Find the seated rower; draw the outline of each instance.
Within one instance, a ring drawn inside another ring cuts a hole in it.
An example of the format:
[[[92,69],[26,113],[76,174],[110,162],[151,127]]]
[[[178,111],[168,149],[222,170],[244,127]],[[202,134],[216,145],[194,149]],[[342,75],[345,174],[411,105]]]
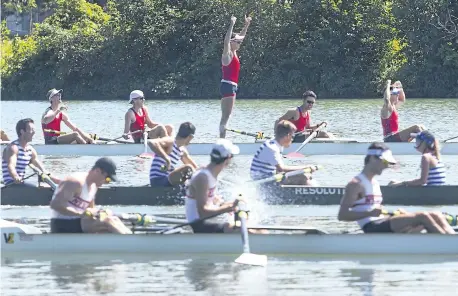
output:
[[[288,148],[292,142],[293,136],[296,131],[296,127],[290,122],[286,120],[281,120],[277,125],[275,131],[275,138],[267,141],[258,149],[252,160],[250,171],[251,178],[254,180],[259,180],[274,176],[276,174],[284,172],[284,173],[304,169],[308,167],[307,165],[292,166],[284,164],[283,159],[282,152],[284,148]],[[312,179],[311,175],[302,174],[292,176],[282,181],[281,184],[288,185],[316,185],[315,181]],[[264,186],[272,185],[272,183],[265,183]]]
[[[133,233],[123,223],[120,219],[107,212],[95,208],[95,199],[98,188],[103,185],[112,181],[116,181],[116,165],[110,158],[99,158],[89,172],[85,173],[77,173],[69,176],[61,182],[55,191],[50,204],[52,210],[51,229],[51,233],[101,233],[106,232],[124,234],[128,234]],[[100,215],[102,211],[106,215]]]
[[[393,187],[402,186],[438,186],[446,184],[446,174],[445,165],[440,160],[439,143],[431,133],[425,130],[416,135],[416,144],[415,146],[416,150],[422,153],[421,164],[421,173],[420,178],[408,181],[399,182],[393,181],[388,184]]]
[[[383,172],[389,166],[397,163],[388,147],[382,143],[374,143],[369,146],[367,154],[364,160],[364,167],[361,173],[353,178],[346,186],[344,195],[341,202],[338,217],[338,221],[356,221],[365,233],[398,233],[419,232],[425,230],[431,233],[454,234],[455,232],[448,223],[442,213],[438,212],[428,212],[410,213],[403,211],[398,215],[391,216],[383,214],[384,211],[382,206],[383,198],[379,184],[375,177]]]
[[[181,124],[175,139],[169,136],[152,140],[148,140],[148,145],[155,154],[150,171],[150,183],[152,187],[165,187],[174,186],[182,184],[191,176],[193,171],[197,169],[197,165],[190,156],[186,148],[193,138],[196,130],[195,126],[191,122],[186,122]],[[175,168],[180,158],[185,165]]]
[[[381,110],[381,122],[383,130],[384,142],[409,142],[412,140],[411,133],[418,133],[425,129],[423,125],[414,125],[410,127],[403,130],[399,131],[399,118],[397,109],[406,99],[404,91],[401,82],[397,81],[393,84],[391,84],[391,80],[387,80],[386,87],[384,93],[384,104]]]
[[[41,120],[43,132],[44,134],[45,144],[75,144],[73,143],[81,144],[94,143],[93,139],[87,134],[73,124],[70,120],[68,114],[64,112],[68,108],[62,104],[62,90],[52,89],[48,91],[47,97],[51,104],[51,106],[46,109]],[[61,133],[61,123],[62,121],[74,132],[65,134]]]
[[[302,105],[296,108],[290,109],[282,116],[275,122],[274,131],[278,122],[283,120],[287,120],[291,122],[296,126],[297,132],[293,139],[293,143],[304,142],[307,137],[322,124],[327,125],[326,121],[316,125],[312,125],[311,120],[311,110],[316,102],[317,96],[313,91],[309,90],[303,94],[303,100]],[[317,138],[334,138],[334,135],[328,132],[319,130]]]
[[[125,115],[125,124],[123,137],[127,140],[131,136],[135,143],[143,143],[144,137],[143,132],[147,131],[145,130],[145,124],[150,128],[147,134],[147,139],[152,139],[170,136],[172,136],[173,132],[173,125],[163,125],[152,121],[150,117],[148,112],[148,108],[144,106],[144,102],[145,98],[143,92],[139,90],[135,90],[130,93],[129,104],[132,104],[132,107],[128,109]]]
[[[7,145],[3,152],[2,159],[2,165],[3,183],[7,185],[15,183],[33,187],[36,187],[36,185],[23,180],[26,171],[26,167],[31,163],[45,174],[44,171],[43,166],[39,160],[36,150],[30,144],[35,133],[35,128],[34,121],[29,118],[25,118],[18,121],[16,125],[16,131],[19,138]],[[59,179],[49,176],[56,183],[60,183]]]
[[[0,140],[2,141],[6,141],[4,142],[9,141],[10,141],[10,140],[6,133],[2,130],[0,130],[0,138],[1,136]]]

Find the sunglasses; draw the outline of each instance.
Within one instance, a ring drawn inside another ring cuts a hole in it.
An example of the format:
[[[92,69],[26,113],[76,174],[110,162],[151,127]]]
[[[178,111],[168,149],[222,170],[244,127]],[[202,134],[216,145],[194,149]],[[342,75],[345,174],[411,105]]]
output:
[[[314,101],[312,101],[308,100],[306,102],[311,105],[312,105],[316,102]]]

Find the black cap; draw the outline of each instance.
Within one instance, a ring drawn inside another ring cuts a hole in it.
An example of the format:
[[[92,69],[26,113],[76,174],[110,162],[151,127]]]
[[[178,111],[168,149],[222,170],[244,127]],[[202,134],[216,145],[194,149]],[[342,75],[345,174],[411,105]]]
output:
[[[98,159],[95,164],[93,168],[98,168],[105,172],[111,180],[116,181],[117,181],[116,170],[116,165],[111,159],[106,157],[101,157],[103,158]]]

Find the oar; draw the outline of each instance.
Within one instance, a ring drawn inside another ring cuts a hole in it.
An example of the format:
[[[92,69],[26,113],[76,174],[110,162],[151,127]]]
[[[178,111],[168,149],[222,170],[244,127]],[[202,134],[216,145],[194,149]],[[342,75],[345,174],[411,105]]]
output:
[[[111,215],[115,216],[124,221],[128,221],[134,225],[140,226],[144,226],[158,222],[159,223],[177,224],[181,224],[185,222],[185,220],[172,218],[162,217],[149,215],[137,213],[114,213],[109,210],[105,210],[103,209],[98,212],[98,216],[103,218],[103,217]]]
[[[154,157],[154,154],[148,152],[148,146],[147,142],[148,138],[148,133],[146,130],[143,134],[144,144],[144,152],[142,154],[138,155],[138,157],[146,159],[150,159]]]
[[[454,215],[446,212],[442,212],[442,213],[449,224],[451,226],[458,226],[458,215]],[[382,210],[382,214],[393,216],[399,215],[402,213],[399,211],[392,211]]]
[[[264,179],[258,180],[251,180],[246,183],[255,184],[261,184],[269,182],[280,182],[288,178],[289,177],[302,174],[309,173],[316,171],[323,168],[321,165],[313,165],[302,169],[285,173],[279,173],[273,176]]]
[[[254,254],[250,252],[249,239],[247,224],[246,220],[248,216],[246,209],[244,209],[244,202],[240,202],[238,206],[239,206],[239,210],[236,214],[238,219],[240,220],[240,228],[242,240],[243,252],[235,261],[236,263],[250,265],[261,266],[265,266],[267,263],[267,255],[260,255]]]
[[[57,188],[57,185],[52,181],[50,177],[42,172],[40,172],[37,168],[30,164],[29,165],[29,166],[35,173],[39,175],[42,181],[46,183],[54,190]]]
[[[323,125],[325,123],[321,123],[304,141],[297,150],[286,155],[285,158],[292,158],[297,157],[302,158],[305,156],[302,154],[298,152],[308,143],[314,138],[317,137],[318,134],[320,129]]]
[[[20,181],[22,181],[26,180],[38,174],[36,173],[38,172],[35,172],[29,175],[30,176],[25,177]],[[12,183],[9,183],[3,186],[3,188],[6,188],[11,186],[18,183],[12,182],[10,182]]]
[[[444,139],[444,143],[451,140],[458,138],[458,136],[454,136],[456,137],[449,138],[445,140]]]
[[[242,131],[231,129],[227,129],[226,127],[226,130],[232,132],[244,135],[246,135],[254,137],[257,139],[272,139],[272,137],[266,136],[265,137],[263,132],[252,133],[243,131]]]
[[[97,138],[97,139],[102,141],[111,142],[113,141],[118,142],[118,140],[124,137],[124,135],[120,136],[116,138],[111,139],[100,137]],[[130,135],[136,134],[143,131],[141,130],[135,130],[137,131],[129,132],[128,135]],[[119,142],[122,143],[126,143],[123,141]]]

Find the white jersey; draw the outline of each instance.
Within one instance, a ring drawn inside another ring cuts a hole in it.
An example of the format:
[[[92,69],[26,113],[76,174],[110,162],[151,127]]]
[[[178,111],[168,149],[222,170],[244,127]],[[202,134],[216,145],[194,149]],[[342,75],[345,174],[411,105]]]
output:
[[[78,211],[84,211],[88,208],[90,204],[95,198],[96,192],[97,192],[97,188],[96,188],[91,191],[88,187],[86,183],[85,182],[82,188],[81,193],[79,196],[75,196],[68,202],[68,206],[73,208]],[[81,217],[75,216],[70,216],[64,215],[52,209],[52,218],[63,219],[77,219]],[[53,195],[52,199],[54,199],[56,194],[57,190],[56,190]],[[87,175],[87,173],[83,174]]]
[[[381,191],[380,186],[377,180],[373,178],[372,182],[362,173],[356,176],[361,182],[364,189],[364,197],[355,201],[353,205],[353,210],[359,212],[370,212],[375,208],[381,206],[383,201],[383,197]],[[367,217],[356,221],[361,228],[369,222],[378,220],[385,217],[382,214],[378,217]]]
[[[217,180],[209,170],[205,168],[195,172],[189,181],[191,183],[197,176],[201,174],[205,174],[208,180],[207,203],[208,203],[216,207],[213,203],[216,193]],[[200,219],[197,207],[197,203],[195,199],[191,195],[187,187],[186,194],[185,203],[186,217],[188,222],[191,222]]]

